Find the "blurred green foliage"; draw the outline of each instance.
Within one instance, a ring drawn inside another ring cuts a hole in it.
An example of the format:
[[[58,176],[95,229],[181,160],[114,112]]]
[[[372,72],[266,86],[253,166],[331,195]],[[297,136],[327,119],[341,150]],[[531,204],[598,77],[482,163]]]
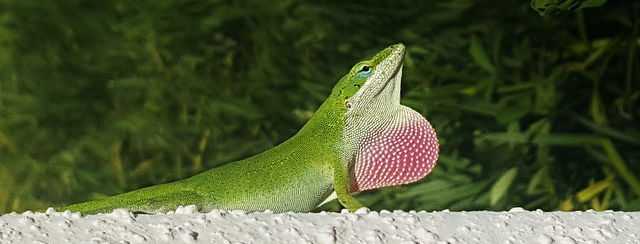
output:
[[[68,0],[34,1],[0,0],[0,54],[0,212],[38,208],[80,201],[186,177],[206,169],[268,149],[295,133],[323,100],[339,77],[359,60],[392,43],[403,42],[408,46],[403,83],[403,103],[425,114],[439,132],[442,155],[434,172],[420,183],[361,194],[360,198],[374,209],[406,209],[501,210],[516,206],[549,210],[596,209],[640,210],[640,133],[638,44],[639,2],[629,1],[610,1],[599,7],[581,9],[604,1],[484,1],[462,0],[440,1],[268,1],[254,0],[232,1],[211,0],[203,1],[90,1]],[[578,11],[551,15],[545,9]]]
[[[537,11],[541,15],[555,14],[562,11],[573,10],[584,8],[601,6],[607,2],[607,0],[531,0],[531,7]]]

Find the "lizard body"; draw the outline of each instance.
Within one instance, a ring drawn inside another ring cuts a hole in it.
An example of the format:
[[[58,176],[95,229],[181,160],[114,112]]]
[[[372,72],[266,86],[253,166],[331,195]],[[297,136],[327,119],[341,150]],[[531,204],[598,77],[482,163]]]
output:
[[[366,190],[414,182],[426,176],[435,165],[438,155],[438,144],[435,132],[427,120],[417,112],[400,104],[400,86],[405,48],[401,43],[384,49],[369,59],[359,62],[344,76],[340,79],[328,97],[298,133],[276,147],[246,159],[226,164],[185,179],[169,183],[156,185],[101,199],[70,205],[59,209],[90,213],[107,212],[117,208],[124,208],[134,211],[153,213],[170,211],[181,205],[196,205],[202,212],[214,209],[237,209],[256,211],[269,209],[275,212],[313,210],[334,192],[341,204],[352,211],[362,206],[351,194]]]

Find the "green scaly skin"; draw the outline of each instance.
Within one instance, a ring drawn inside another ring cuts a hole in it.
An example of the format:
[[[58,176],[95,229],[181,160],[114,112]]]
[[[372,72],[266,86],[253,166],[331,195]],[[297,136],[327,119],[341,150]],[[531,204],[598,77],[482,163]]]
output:
[[[355,94],[368,82],[382,82],[369,79],[362,71],[365,64],[373,70],[381,68],[397,69],[394,67],[380,67],[385,59],[397,59],[386,61],[401,68],[404,49],[403,44],[396,44],[381,51],[371,58],[358,63],[335,86],[330,95],[318,109],[312,117],[298,133],[281,144],[267,151],[243,160],[232,162],[185,179],[169,183],[156,185],[101,199],[71,205],[57,209],[76,211],[86,214],[109,212],[118,208],[123,208],[138,212],[154,213],[174,210],[181,205],[196,205],[200,211],[208,211],[212,209],[239,209],[251,211],[271,210],[275,212],[296,211],[302,212],[313,210],[334,191],[342,205],[352,211],[363,206],[350,194],[353,173],[348,169],[353,168],[349,154],[350,150],[344,143],[344,133],[347,111],[351,106],[348,99]]]

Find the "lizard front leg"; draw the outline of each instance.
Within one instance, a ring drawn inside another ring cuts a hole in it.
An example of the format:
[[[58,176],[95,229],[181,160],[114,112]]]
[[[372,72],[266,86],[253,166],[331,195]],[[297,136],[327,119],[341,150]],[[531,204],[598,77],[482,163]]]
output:
[[[352,212],[364,206],[357,199],[350,195],[349,189],[350,191],[351,180],[348,171],[347,166],[339,160],[334,161],[333,169],[334,173],[333,186],[337,196],[338,200],[342,206]]]

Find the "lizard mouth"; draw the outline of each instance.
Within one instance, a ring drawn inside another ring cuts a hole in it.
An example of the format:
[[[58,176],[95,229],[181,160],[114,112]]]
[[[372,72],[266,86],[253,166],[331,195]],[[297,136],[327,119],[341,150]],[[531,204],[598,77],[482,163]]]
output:
[[[392,81],[395,81],[400,82],[400,80],[398,76],[403,67],[402,59],[403,61],[405,54],[405,52],[403,48],[400,52],[399,56],[400,54],[401,56],[396,60],[398,60],[392,73],[385,82],[383,86],[374,94],[373,98],[375,98],[379,96],[383,91],[387,90],[389,85],[393,83]],[[395,86],[392,87],[392,93],[395,88]]]

